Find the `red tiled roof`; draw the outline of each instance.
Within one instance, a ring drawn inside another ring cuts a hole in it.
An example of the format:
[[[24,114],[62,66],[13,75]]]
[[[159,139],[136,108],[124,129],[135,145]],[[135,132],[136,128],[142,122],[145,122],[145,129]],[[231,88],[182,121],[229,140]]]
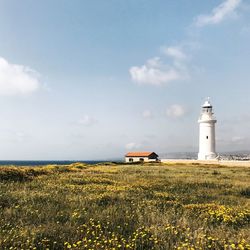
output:
[[[152,152],[129,152],[124,156],[129,157],[147,157],[153,154],[156,154],[158,156],[156,153]]]

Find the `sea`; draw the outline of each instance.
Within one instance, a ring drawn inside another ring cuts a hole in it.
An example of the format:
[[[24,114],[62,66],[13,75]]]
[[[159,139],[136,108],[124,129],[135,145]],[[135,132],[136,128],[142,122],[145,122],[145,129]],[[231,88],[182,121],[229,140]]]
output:
[[[67,161],[69,160],[61,161],[52,161],[54,160],[48,161],[30,161],[32,160],[26,161],[7,161],[9,160],[3,161],[4,160],[0,161],[0,166],[36,166],[53,165],[66,165],[78,162],[82,163],[91,164],[95,164],[107,162],[111,162],[107,160],[106,161],[102,160],[98,161],[97,160],[95,161],[91,160],[87,161]],[[117,162],[116,160],[115,162]]]

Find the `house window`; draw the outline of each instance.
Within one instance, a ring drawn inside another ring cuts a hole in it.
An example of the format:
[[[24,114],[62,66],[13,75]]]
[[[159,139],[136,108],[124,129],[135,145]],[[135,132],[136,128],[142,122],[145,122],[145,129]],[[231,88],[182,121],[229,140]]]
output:
[[[140,160],[139,158],[140,162],[144,162],[144,158],[140,158]]]
[[[133,162],[133,158],[129,158],[129,162]]]
[[[206,136],[206,139],[208,139],[208,136]]]

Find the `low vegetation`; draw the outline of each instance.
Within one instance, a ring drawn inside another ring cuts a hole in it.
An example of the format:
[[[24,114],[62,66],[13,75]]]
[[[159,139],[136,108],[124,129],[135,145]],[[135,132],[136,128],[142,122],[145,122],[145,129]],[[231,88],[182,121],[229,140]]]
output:
[[[0,249],[103,249],[135,249],[139,250],[156,249],[250,249],[250,168],[192,164],[153,164],[135,165],[109,164],[89,165],[78,163],[67,166],[21,167],[8,166],[0,168]]]

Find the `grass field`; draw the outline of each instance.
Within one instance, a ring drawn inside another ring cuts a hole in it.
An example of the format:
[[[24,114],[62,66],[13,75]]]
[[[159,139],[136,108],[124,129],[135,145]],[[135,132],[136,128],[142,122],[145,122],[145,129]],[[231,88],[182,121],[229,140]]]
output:
[[[250,249],[250,168],[240,167],[193,164],[188,164],[124,165],[109,164],[105,165],[86,165],[80,163],[67,166],[24,167],[0,167],[0,249],[143,249]]]

